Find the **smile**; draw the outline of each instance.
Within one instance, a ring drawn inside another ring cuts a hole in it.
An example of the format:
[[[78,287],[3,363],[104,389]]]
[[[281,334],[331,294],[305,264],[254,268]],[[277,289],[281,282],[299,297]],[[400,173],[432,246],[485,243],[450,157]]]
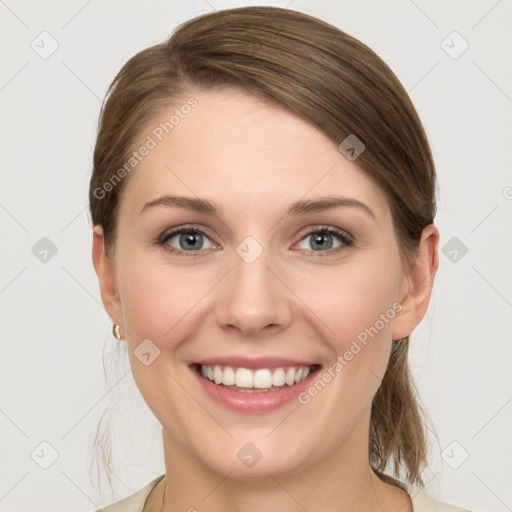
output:
[[[199,370],[202,377],[218,385],[222,385],[236,391],[247,392],[261,392],[276,391],[284,387],[292,386],[301,382],[307,378],[312,371],[314,371],[317,365],[293,367],[286,367],[250,369],[243,367],[237,367],[218,365],[212,365],[200,364]]]
[[[305,359],[301,360],[270,356],[261,356],[257,358],[251,358],[236,356],[228,356],[203,359],[189,364],[190,369],[197,380],[200,389],[210,400],[209,402],[242,414],[255,414],[270,413],[290,404],[296,403],[297,397],[310,383],[315,378],[322,366]]]

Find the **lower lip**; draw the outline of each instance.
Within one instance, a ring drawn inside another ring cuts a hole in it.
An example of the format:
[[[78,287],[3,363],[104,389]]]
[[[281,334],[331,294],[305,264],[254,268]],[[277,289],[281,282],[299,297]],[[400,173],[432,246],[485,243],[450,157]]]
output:
[[[249,392],[235,391],[223,385],[218,385],[201,376],[195,368],[191,366],[191,369],[205,391],[218,403],[227,408],[234,411],[244,413],[258,413],[274,411],[293,401],[303,391],[310,385],[311,377],[316,376],[318,369],[310,373],[306,379],[292,386],[284,386],[280,389],[275,391]]]

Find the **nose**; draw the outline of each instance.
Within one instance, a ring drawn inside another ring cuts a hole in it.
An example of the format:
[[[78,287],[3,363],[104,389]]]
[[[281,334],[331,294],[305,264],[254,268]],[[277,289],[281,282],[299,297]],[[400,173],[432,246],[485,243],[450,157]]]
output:
[[[269,251],[264,251],[255,261],[249,262],[234,251],[233,262],[234,267],[227,275],[219,290],[217,297],[216,314],[217,322],[223,329],[236,330],[248,337],[257,337],[265,333],[276,332],[286,328],[291,323],[293,308],[293,294],[287,286],[285,277],[276,262],[271,259]]]

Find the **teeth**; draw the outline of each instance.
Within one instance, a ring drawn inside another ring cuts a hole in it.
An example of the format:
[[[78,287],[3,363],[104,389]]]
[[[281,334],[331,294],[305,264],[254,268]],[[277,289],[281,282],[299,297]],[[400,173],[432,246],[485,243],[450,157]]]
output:
[[[222,384],[227,385],[235,385],[236,380],[235,377],[235,371],[230,367],[226,367],[223,373]]]
[[[258,369],[254,374],[253,387],[258,388],[268,388],[272,387],[273,383],[272,373],[267,369]]]
[[[245,368],[237,368],[235,375],[235,385],[238,387],[249,388],[253,387],[253,376],[251,371]]]
[[[294,384],[295,373],[295,369],[294,368],[290,368],[286,373],[285,380],[286,384],[290,386]]]
[[[213,373],[214,381],[217,385],[218,384],[222,383],[223,378],[222,371],[219,366],[214,366]]]
[[[279,367],[275,369],[258,369],[254,371],[243,367],[235,368],[228,366],[223,367],[218,365],[200,365],[200,372],[202,376],[218,385],[233,386],[244,388],[268,389],[275,387],[291,386],[302,381],[307,378],[311,371],[311,367]]]
[[[285,372],[283,368],[278,368],[273,372],[272,377],[272,384],[275,386],[283,386],[285,383]]]

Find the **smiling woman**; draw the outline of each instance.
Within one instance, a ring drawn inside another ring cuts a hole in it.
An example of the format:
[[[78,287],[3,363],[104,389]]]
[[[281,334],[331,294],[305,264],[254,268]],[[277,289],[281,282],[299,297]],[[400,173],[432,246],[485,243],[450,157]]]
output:
[[[387,65],[362,43],[322,21],[294,11],[268,7],[252,7],[217,11],[182,24],[167,41],[142,51],[127,62],[113,81],[101,115],[90,188],[90,207],[94,226],[93,259],[103,302],[113,322],[116,338],[126,340],[133,376],[144,400],[161,424],[166,472],[135,494],[103,511],[158,511],[191,510],[208,495],[208,511],[462,511],[433,499],[422,488],[421,472],[427,462],[423,415],[409,371],[407,357],[409,336],[425,315],[438,265],[434,165],[423,127],[404,89]],[[114,187],[104,186],[150,139],[154,143]]]

